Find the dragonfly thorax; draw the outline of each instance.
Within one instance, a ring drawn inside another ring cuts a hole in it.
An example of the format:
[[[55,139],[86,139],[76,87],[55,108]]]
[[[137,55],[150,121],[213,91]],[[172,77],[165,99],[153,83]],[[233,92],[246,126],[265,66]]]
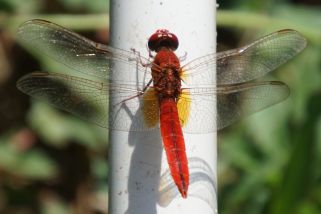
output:
[[[160,96],[164,97],[168,97],[177,98],[181,90],[181,80],[179,74],[180,65],[179,60],[175,53],[169,48],[163,47],[156,55],[153,62],[152,71],[152,76],[155,89]]]

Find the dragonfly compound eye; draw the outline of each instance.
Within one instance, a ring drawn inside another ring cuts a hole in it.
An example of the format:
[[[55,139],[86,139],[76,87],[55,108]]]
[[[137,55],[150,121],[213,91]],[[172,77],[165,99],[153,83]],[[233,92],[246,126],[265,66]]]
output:
[[[177,49],[179,44],[178,39],[175,34],[169,32],[168,30],[164,29],[159,29],[161,30],[157,30],[154,34],[152,34],[148,41],[148,46],[151,51],[158,51],[160,47],[168,47],[172,49],[173,51]]]

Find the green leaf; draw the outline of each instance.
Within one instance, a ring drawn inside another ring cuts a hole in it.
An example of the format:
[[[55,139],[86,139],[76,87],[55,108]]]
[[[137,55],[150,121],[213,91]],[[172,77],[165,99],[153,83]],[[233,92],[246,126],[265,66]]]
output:
[[[106,143],[108,135],[107,129],[101,128],[95,125],[88,124],[88,123],[77,118],[69,114],[65,113],[65,114],[42,102],[34,102],[30,111],[28,114],[28,120],[32,128],[44,139],[46,143],[59,147],[66,145],[69,141],[74,140],[90,148],[94,149],[99,150],[106,147],[108,143]]]

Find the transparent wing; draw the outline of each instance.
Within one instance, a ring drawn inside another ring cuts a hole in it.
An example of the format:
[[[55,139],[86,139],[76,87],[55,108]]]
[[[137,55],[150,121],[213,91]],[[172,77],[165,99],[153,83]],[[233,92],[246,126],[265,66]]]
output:
[[[83,37],[64,28],[49,22],[40,20],[33,20],[23,24],[18,31],[18,36],[23,43],[37,49],[58,61],[80,72],[101,78],[98,82],[83,78],[61,74],[36,72],[25,76],[18,81],[17,85],[20,90],[36,98],[43,99],[57,107],[72,113],[101,126],[117,130],[136,131],[152,129],[157,127],[159,115],[158,106],[158,101],[152,86],[142,93],[142,89],[146,86],[146,80],[150,80],[150,68],[151,64],[147,59],[140,57],[137,53],[111,48],[107,46],[95,43]],[[305,41],[297,32],[290,30],[283,30],[267,36],[243,48],[224,52],[217,55],[218,72],[218,89],[206,85],[213,72],[212,68],[216,61],[214,54],[199,58],[183,67],[190,76],[186,78],[193,80],[200,73],[202,77],[200,85],[189,84],[189,89],[185,89],[179,100],[181,120],[186,131],[197,133],[215,131],[215,122],[219,129],[229,125],[241,117],[251,114],[281,101],[287,97],[289,93],[288,88],[283,83],[277,82],[251,83],[224,85],[226,83],[235,83],[250,80],[266,73],[291,58],[305,46]],[[210,117],[213,121],[206,128],[202,123]],[[218,114],[216,118],[214,110],[215,98],[217,94],[217,106]],[[111,106],[112,117],[108,118],[108,106]],[[108,78],[113,74],[113,82]]]
[[[218,130],[230,125],[240,119],[262,110],[270,106],[278,103],[286,99],[289,95],[289,89],[286,84],[276,81],[270,81],[268,82],[261,82],[238,84],[215,88],[204,87],[187,89],[180,98],[182,103],[186,106],[190,106],[190,109],[184,108],[188,111],[194,113],[189,115],[188,122],[183,125],[183,131],[190,133],[209,133],[215,131],[215,123]],[[215,116],[213,105],[215,105],[215,93],[217,96],[217,115]],[[178,109],[184,111],[182,107]],[[184,112],[179,114],[184,116]]]
[[[287,85],[281,82],[275,81],[270,82],[250,83],[245,85],[241,85],[229,86],[228,90],[223,89],[224,92],[219,92],[217,98],[217,126],[219,130],[230,125],[241,118],[262,110],[273,105],[283,101],[290,95],[290,91]],[[229,93],[225,92],[229,91]]]
[[[182,71],[186,77],[186,83],[196,84],[199,83],[193,80],[201,75],[201,79],[207,79],[212,76],[213,68],[216,62],[217,70],[216,79],[217,85],[234,84],[250,81],[262,76],[288,61],[290,59],[303,50],[306,45],[306,40],[296,30],[285,29],[287,30],[281,30],[261,38],[246,46],[239,48],[230,50],[223,52],[211,54],[198,58],[194,60],[182,67]]]
[[[75,70],[75,71],[94,76],[99,78],[108,79],[113,72],[120,76],[134,75],[137,71],[150,72],[150,68],[146,68],[152,63],[147,59],[142,57],[137,53],[118,49],[94,42],[78,34],[56,24],[47,21],[35,19],[24,23],[18,28],[17,35],[19,41],[24,45],[35,49],[61,63]],[[126,75],[124,71],[114,71],[113,64],[119,62],[127,65]]]
[[[138,92],[135,84],[113,84],[105,82],[98,82],[78,77],[54,73],[35,72],[22,77],[17,83],[17,87],[25,93],[33,97],[47,102],[60,109],[64,110],[91,122],[103,127],[119,130],[132,131],[138,131],[156,128],[146,126],[142,110],[140,106],[142,97],[135,97],[136,96]],[[118,112],[118,113],[109,118],[109,110],[108,112],[109,101],[113,111]],[[115,98],[109,99],[109,94],[112,94]],[[146,99],[150,102],[155,98],[153,97]],[[127,98],[134,97],[131,100]]]
[[[140,92],[136,88],[135,84],[111,84],[104,82],[97,82],[82,78],[60,74],[52,73],[34,72],[23,77],[18,81],[17,86],[23,92],[31,96],[45,101],[57,107],[103,127],[119,130],[134,131],[150,130],[158,127],[158,123],[159,113],[157,96],[153,95],[153,88],[150,88],[147,93],[141,96],[137,96]],[[217,129],[221,129],[231,124],[241,118],[252,114],[272,105],[280,102],[287,98],[289,94],[289,89],[283,82],[266,82],[239,84],[216,88],[204,87],[184,89],[179,101],[181,106],[179,109],[180,115],[188,115],[188,119],[181,117],[183,130],[190,133],[207,133],[215,131],[215,124],[217,125]],[[112,116],[108,119],[108,106],[111,106]],[[215,103],[215,95],[217,95],[217,116],[214,107]]]

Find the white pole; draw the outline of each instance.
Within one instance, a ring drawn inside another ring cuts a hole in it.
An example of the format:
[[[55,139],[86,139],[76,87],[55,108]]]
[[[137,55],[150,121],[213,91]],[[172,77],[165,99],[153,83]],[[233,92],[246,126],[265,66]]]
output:
[[[132,213],[137,214],[152,214],[156,213],[165,214],[180,213],[189,214],[200,213],[204,214],[217,213],[216,142],[216,133],[204,134],[184,134],[190,173],[190,185],[187,198],[183,199],[179,194],[168,172],[168,163],[162,146],[162,142],[159,130],[151,132],[132,132],[110,131],[110,154],[109,213],[114,214]],[[148,56],[146,45],[149,36],[158,29],[166,29],[177,35],[180,44],[176,54],[182,56],[187,53],[186,59],[181,64],[185,64],[193,59],[216,51],[216,31],[215,18],[216,2],[211,0],[153,0],[112,0],[110,6],[111,46],[127,50],[134,48],[140,52],[142,56]],[[213,69],[213,78],[215,78],[215,73]],[[204,121],[204,125],[209,121]]]

